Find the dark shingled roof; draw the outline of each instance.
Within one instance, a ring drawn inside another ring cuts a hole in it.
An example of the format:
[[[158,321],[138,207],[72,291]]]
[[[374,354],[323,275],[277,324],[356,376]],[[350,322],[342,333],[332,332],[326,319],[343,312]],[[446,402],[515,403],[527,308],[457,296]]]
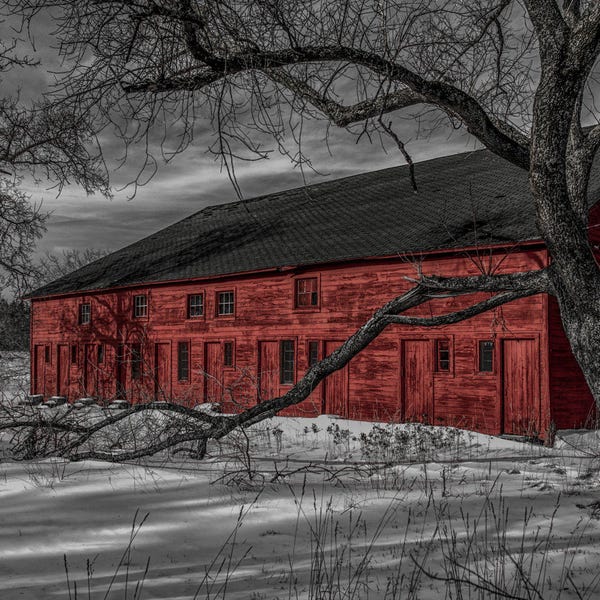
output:
[[[485,149],[421,162],[415,165],[418,193],[413,192],[406,166],[390,168],[207,208],[34,291],[32,297],[163,281],[206,277],[294,265],[306,265],[365,257],[385,256],[441,249],[451,249],[482,244],[506,243],[538,239],[526,173]],[[598,199],[600,177],[594,176],[590,186],[590,198]]]

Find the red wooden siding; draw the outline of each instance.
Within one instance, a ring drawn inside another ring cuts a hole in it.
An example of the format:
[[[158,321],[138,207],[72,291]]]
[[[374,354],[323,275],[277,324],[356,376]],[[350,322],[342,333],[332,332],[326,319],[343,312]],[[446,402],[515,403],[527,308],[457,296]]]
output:
[[[37,348],[49,343],[54,356],[58,344],[79,344],[79,364],[71,365],[68,395],[71,400],[91,389],[108,399],[125,395],[135,401],[154,398],[167,388],[165,395],[192,404],[204,401],[220,401],[224,411],[235,411],[264,399],[283,394],[291,386],[280,382],[280,341],[294,340],[296,381],[308,368],[310,342],[317,342],[321,356],[336,347],[389,299],[407,290],[417,273],[415,265],[403,260],[381,259],[217,280],[159,285],[33,301],[34,391],[47,394],[54,391],[57,365],[40,362]],[[551,409],[547,356],[548,341],[547,302],[543,295],[519,300],[494,311],[448,327],[428,329],[392,326],[343,369],[318,387],[307,401],[283,413],[307,416],[328,412],[351,418],[398,421],[403,418],[472,428],[491,433],[500,433],[504,426],[545,430],[558,411]],[[509,253],[499,251],[491,257],[501,273],[544,267],[547,255],[544,249],[513,250]],[[476,262],[465,256],[433,256],[424,257],[420,267],[425,274],[456,275],[479,274]],[[488,296],[477,294],[453,299],[439,299],[409,312],[415,315],[430,315],[459,309]],[[524,383],[524,394],[511,401],[520,416],[505,412],[506,390],[528,374],[513,353],[525,355],[536,376]],[[317,278],[317,305],[295,308],[296,279]],[[494,372],[479,373],[478,346],[480,340],[495,340]],[[186,381],[177,380],[177,342],[189,341],[190,375]],[[436,339],[449,340],[450,364],[448,371],[434,372]],[[217,316],[218,291],[235,290],[234,315]],[[131,381],[131,344],[142,344],[142,378]],[[204,294],[204,315],[198,319],[188,317],[188,294]],[[91,370],[87,347],[105,344],[105,362]],[[133,296],[147,293],[148,316],[133,317]],[[92,323],[78,326],[78,304],[90,301]],[[224,367],[223,342],[234,342],[234,367]],[[523,408],[531,401],[536,405],[533,416]],[[534,345],[519,346],[519,340],[535,340]]]

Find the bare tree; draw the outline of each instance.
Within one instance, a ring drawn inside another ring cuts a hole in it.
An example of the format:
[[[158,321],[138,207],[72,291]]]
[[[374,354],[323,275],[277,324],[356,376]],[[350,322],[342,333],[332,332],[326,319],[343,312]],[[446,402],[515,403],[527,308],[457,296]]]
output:
[[[307,397],[319,380],[341,367],[392,322],[425,326],[453,323],[520,297],[541,293],[556,295],[565,332],[598,406],[600,401],[600,270],[588,237],[588,192],[594,159],[600,145],[600,127],[594,98],[600,49],[600,4],[592,0],[488,0],[465,2],[458,0],[334,0],[327,2],[279,0],[9,0],[8,5],[29,18],[50,7],[58,20],[58,37],[67,67],[55,90],[61,106],[78,114],[93,115],[99,128],[112,123],[127,145],[150,139],[159,123],[169,123],[178,136],[177,153],[192,142],[197,120],[208,117],[218,135],[212,147],[230,169],[234,157],[253,159],[264,157],[264,134],[273,135],[281,150],[305,162],[302,152],[282,145],[290,135],[298,141],[304,119],[321,119],[358,135],[387,134],[401,151],[407,151],[393,128],[392,113],[408,109],[427,113],[431,128],[444,118],[466,129],[490,150],[528,173],[539,234],[549,250],[552,265],[539,271],[461,278],[419,277],[412,290],[388,303],[338,350],[318,364],[284,397],[265,402],[231,419],[206,420],[205,430],[217,437],[237,426],[259,420]],[[399,314],[440,294],[457,295],[487,291],[493,296],[462,311],[431,318],[410,317]]]
[[[31,261],[31,254],[36,242],[45,230],[46,215],[39,206],[30,204],[28,197],[20,190],[21,175],[31,175],[37,180],[49,181],[60,189],[66,184],[73,182],[79,184],[89,193],[97,191],[109,194],[108,181],[101,155],[95,143],[95,134],[85,117],[66,107],[54,107],[42,100],[28,105],[21,101],[15,89],[15,96],[0,97],[0,284],[4,287],[11,285],[21,290],[26,286],[27,280],[35,270]],[[0,41],[0,83],[3,74],[12,69],[34,69],[37,63],[29,57],[18,55],[19,39],[13,38]]]
[[[109,250],[93,248],[75,249],[64,250],[59,254],[54,254],[47,252],[41,257],[37,266],[37,276],[35,282],[32,282],[32,286],[38,287],[67,275],[109,254]]]

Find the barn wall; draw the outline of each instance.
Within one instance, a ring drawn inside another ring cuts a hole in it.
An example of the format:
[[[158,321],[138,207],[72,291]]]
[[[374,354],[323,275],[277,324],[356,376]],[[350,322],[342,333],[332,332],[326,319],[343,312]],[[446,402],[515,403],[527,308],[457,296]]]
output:
[[[50,395],[62,391],[72,399],[88,393],[109,399],[123,395],[117,384],[119,368],[128,397],[136,402],[155,397],[157,376],[173,398],[195,405],[220,391],[224,411],[234,411],[257,402],[259,393],[258,370],[262,342],[274,349],[281,340],[294,340],[296,380],[307,370],[309,342],[318,341],[321,358],[324,351],[349,336],[385,302],[408,289],[417,273],[416,262],[398,259],[360,262],[208,281],[146,286],[111,292],[75,295],[32,302],[32,339],[33,365],[32,391]],[[525,338],[535,340],[536,355],[531,362],[537,373],[535,431],[547,428],[548,411],[541,399],[548,397],[546,367],[539,351],[548,345],[544,296],[536,296],[516,301],[496,310],[452,326],[430,329],[391,326],[348,366],[336,381],[321,383],[308,400],[285,414],[316,415],[324,410],[327,390],[347,388],[347,402],[344,416],[371,420],[395,420],[415,418],[437,424],[451,424],[497,434],[503,428],[501,341],[506,338]],[[490,252],[480,251],[478,256],[423,257],[419,266],[425,274],[454,275],[480,274],[482,268],[502,273],[543,267],[546,260],[545,250]],[[411,349],[410,340],[426,340],[432,366],[436,339],[450,340],[451,364],[450,372],[430,373],[420,393],[427,395],[432,390],[433,405],[422,412],[410,415],[409,396],[414,394],[403,379]],[[319,281],[319,308],[294,309],[294,278],[315,276]],[[438,300],[410,312],[417,316],[457,310],[488,296],[479,294],[460,298]],[[479,340],[495,340],[494,373],[479,373],[477,358]],[[190,375],[187,381],[177,381],[177,343],[183,341],[190,342]],[[69,361],[67,390],[60,390],[57,375],[58,344],[69,345]],[[216,293],[231,290],[235,292],[235,316],[216,316]],[[143,373],[140,381],[131,380],[130,346],[141,342],[143,351]],[[187,318],[187,294],[204,294],[204,317]],[[133,295],[148,293],[149,313],[147,318],[133,318]],[[168,372],[156,375],[156,342],[172,357]],[[226,341],[234,343],[234,367],[225,367],[218,355]],[[78,326],[78,308],[81,302],[91,303],[92,324]],[[291,386],[279,384],[277,373],[270,385],[271,393],[282,394]],[[98,343],[106,347],[103,364],[94,364]],[[35,348],[49,345],[49,362],[44,362],[44,352]],[[207,360],[213,372],[206,378]],[[124,356],[121,367],[117,365],[119,353]],[[263,385],[269,377],[263,373]]]

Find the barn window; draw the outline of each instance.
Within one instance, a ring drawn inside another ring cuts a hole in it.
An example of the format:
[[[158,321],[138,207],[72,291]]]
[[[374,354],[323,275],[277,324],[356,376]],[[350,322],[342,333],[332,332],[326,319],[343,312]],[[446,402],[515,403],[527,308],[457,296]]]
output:
[[[77,345],[72,345],[71,348],[71,363],[73,364],[77,364],[78,360],[78,350]]]
[[[233,315],[235,307],[234,295],[233,291],[218,292],[217,313],[219,315]]]
[[[448,340],[436,340],[436,372],[450,372],[450,344]]]
[[[295,306],[298,308],[318,307],[318,278],[314,277],[309,278],[295,279]]]
[[[178,342],[178,381],[187,381],[189,378],[189,342]]]
[[[494,342],[490,340],[479,341],[479,372],[494,372]]]
[[[137,343],[131,345],[131,376],[132,380],[137,380],[141,378],[142,374],[142,359],[141,344]]]
[[[233,342],[224,342],[223,347],[223,365],[226,367],[234,367],[234,351]]]
[[[142,317],[146,317],[148,313],[148,309],[147,294],[134,295],[134,317],[138,318]]]
[[[79,325],[85,325],[91,323],[91,307],[90,303],[83,303],[79,305]]]
[[[45,364],[46,363],[50,363],[51,359],[51,357],[50,346],[45,346],[44,355]]]
[[[188,318],[194,318],[203,316],[204,312],[203,294],[193,294],[188,296]]]
[[[284,340],[280,342],[280,384],[290,384],[294,383],[294,377],[295,373],[294,364],[295,355],[294,342],[293,340]]]
[[[315,341],[308,341],[308,366],[309,368],[315,365],[319,360],[319,342]]]
[[[99,344],[101,345],[98,345],[97,354],[97,363],[101,365],[104,361],[104,359],[105,349],[103,344]]]

